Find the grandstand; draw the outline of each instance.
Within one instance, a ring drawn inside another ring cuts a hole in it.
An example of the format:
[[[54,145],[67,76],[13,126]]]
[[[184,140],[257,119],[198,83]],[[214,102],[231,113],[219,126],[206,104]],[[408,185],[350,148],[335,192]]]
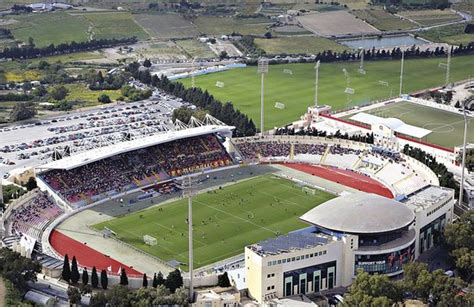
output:
[[[100,148],[50,163],[41,167],[42,171],[38,177],[41,184],[55,194],[59,195],[62,200],[75,207],[82,206],[135,189],[170,180],[174,178],[207,169],[231,165],[233,161],[223,146],[221,136],[229,136],[233,127],[203,126],[184,130],[170,132],[141,139],[121,143],[106,147]]]
[[[425,186],[432,184],[438,185],[438,179],[434,173],[425,166],[411,158],[398,153],[371,145],[351,141],[313,137],[281,136],[268,137],[264,139],[247,138],[243,139],[233,139],[234,145],[244,161],[277,162],[285,162],[304,163],[324,166],[335,167],[341,170],[347,170],[362,174],[374,179],[389,188],[395,196],[411,193]]]

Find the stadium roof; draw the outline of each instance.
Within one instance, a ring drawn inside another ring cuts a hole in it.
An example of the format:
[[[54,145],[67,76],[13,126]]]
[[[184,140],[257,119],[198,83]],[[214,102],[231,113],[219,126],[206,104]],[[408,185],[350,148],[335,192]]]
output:
[[[59,169],[68,170],[123,153],[177,140],[192,137],[204,135],[212,133],[220,133],[225,136],[230,136],[234,127],[232,126],[206,125],[208,126],[202,126],[180,130],[164,132],[141,138],[122,142],[86,151],[58,160],[39,166],[38,169],[48,170],[53,169]]]
[[[413,211],[403,204],[391,199],[374,194],[358,192],[344,195],[321,204],[304,214],[300,218],[307,222],[321,227],[326,229],[345,233],[358,234],[381,233],[389,232],[404,228],[413,222],[415,217]]]
[[[327,244],[328,239],[324,237],[318,236],[312,233],[300,233],[296,232],[274,238],[272,238],[258,242],[255,246],[258,252],[262,254],[279,254],[285,252],[289,252],[290,250],[310,248],[315,246]]]
[[[359,122],[370,125],[382,124],[390,128],[396,132],[416,138],[420,139],[433,132],[430,130],[407,124],[399,119],[395,118],[385,118],[362,112],[351,117],[350,119]]]

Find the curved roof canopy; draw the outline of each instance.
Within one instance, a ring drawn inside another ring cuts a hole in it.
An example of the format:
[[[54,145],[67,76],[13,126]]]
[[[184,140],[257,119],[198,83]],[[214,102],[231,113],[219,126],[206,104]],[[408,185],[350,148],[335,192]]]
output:
[[[358,193],[347,194],[328,201],[312,209],[300,217],[302,220],[329,230],[346,233],[359,234],[367,234],[384,233],[398,230],[410,225],[414,220],[415,216],[412,210],[400,202],[374,194],[356,192]]]

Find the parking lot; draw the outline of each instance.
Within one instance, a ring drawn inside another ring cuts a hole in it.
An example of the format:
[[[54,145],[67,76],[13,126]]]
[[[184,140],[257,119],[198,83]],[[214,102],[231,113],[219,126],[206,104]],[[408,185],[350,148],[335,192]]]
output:
[[[9,125],[0,128],[0,172],[3,176],[12,170],[38,166],[52,160],[52,155],[56,148],[58,152],[75,152],[119,142],[134,137],[170,130],[173,125],[171,121],[173,110],[183,105],[183,100],[155,91],[149,99],[143,101],[104,106],[54,117]]]

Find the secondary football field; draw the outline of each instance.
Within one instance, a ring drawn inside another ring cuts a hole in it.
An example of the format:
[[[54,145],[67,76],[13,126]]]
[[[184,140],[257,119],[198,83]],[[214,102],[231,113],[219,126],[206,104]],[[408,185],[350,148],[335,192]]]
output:
[[[244,246],[294,230],[308,226],[299,220],[299,216],[321,203],[333,198],[334,196],[322,191],[316,191],[315,195],[304,193],[302,189],[293,182],[270,175],[263,175],[211,191],[200,194],[193,198],[194,252],[194,266],[197,268],[243,253]],[[93,226],[99,230],[107,227],[117,233],[117,238],[161,259],[168,261],[174,259],[183,263],[188,263],[188,249],[187,200],[184,199],[107,221]],[[151,247],[143,243],[143,235],[151,235],[157,239],[157,245]]]
[[[399,89],[400,61],[392,60],[388,61],[366,61],[364,67],[366,71],[365,75],[358,73],[359,62],[322,63],[319,76],[319,103],[330,105],[336,110],[341,110],[398,95]],[[269,129],[285,125],[298,119],[314,101],[314,81],[315,77],[314,62],[304,64],[269,65],[269,72],[265,77],[265,128]],[[259,128],[260,124],[260,77],[257,73],[257,67],[252,66],[244,68],[237,69],[195,77],[196,86],[207,90],[223,102],[231,101],[237,109],[250,116]],[[442,85],[445,80],[445,70],[439,67],[439,63],[446,62],[445,58],[405,60],[405,67],[403,92],[408,93]],[[458,56],[451,59],[451,81],[467,79],[472,76],[474,69],[474,56]],[[354,94],[348,96],[345,92],[346,87],[354,88]],[[286,105],[284,109],[275,108],[275,102],[280,102]],[[191,79],[180,80],[187,86],[191,85]],[[223,87],[216,87],[216,81],[223,82]]]
[[[392,104],[379,108],[370,110],[365,112],[382,117],[392,117],[397,118],[409,124],[431,130],[433,132],[426,137],[426,141],[435,144],[447,147],[452,147],[461,145],[463,141],[464,123],[462,113],[458,114],[437,109],[408,102],[401,102]],[[468,125],[468,142],[474,142],[474,126]],[[353,115],[344,118],[347,119]]]

